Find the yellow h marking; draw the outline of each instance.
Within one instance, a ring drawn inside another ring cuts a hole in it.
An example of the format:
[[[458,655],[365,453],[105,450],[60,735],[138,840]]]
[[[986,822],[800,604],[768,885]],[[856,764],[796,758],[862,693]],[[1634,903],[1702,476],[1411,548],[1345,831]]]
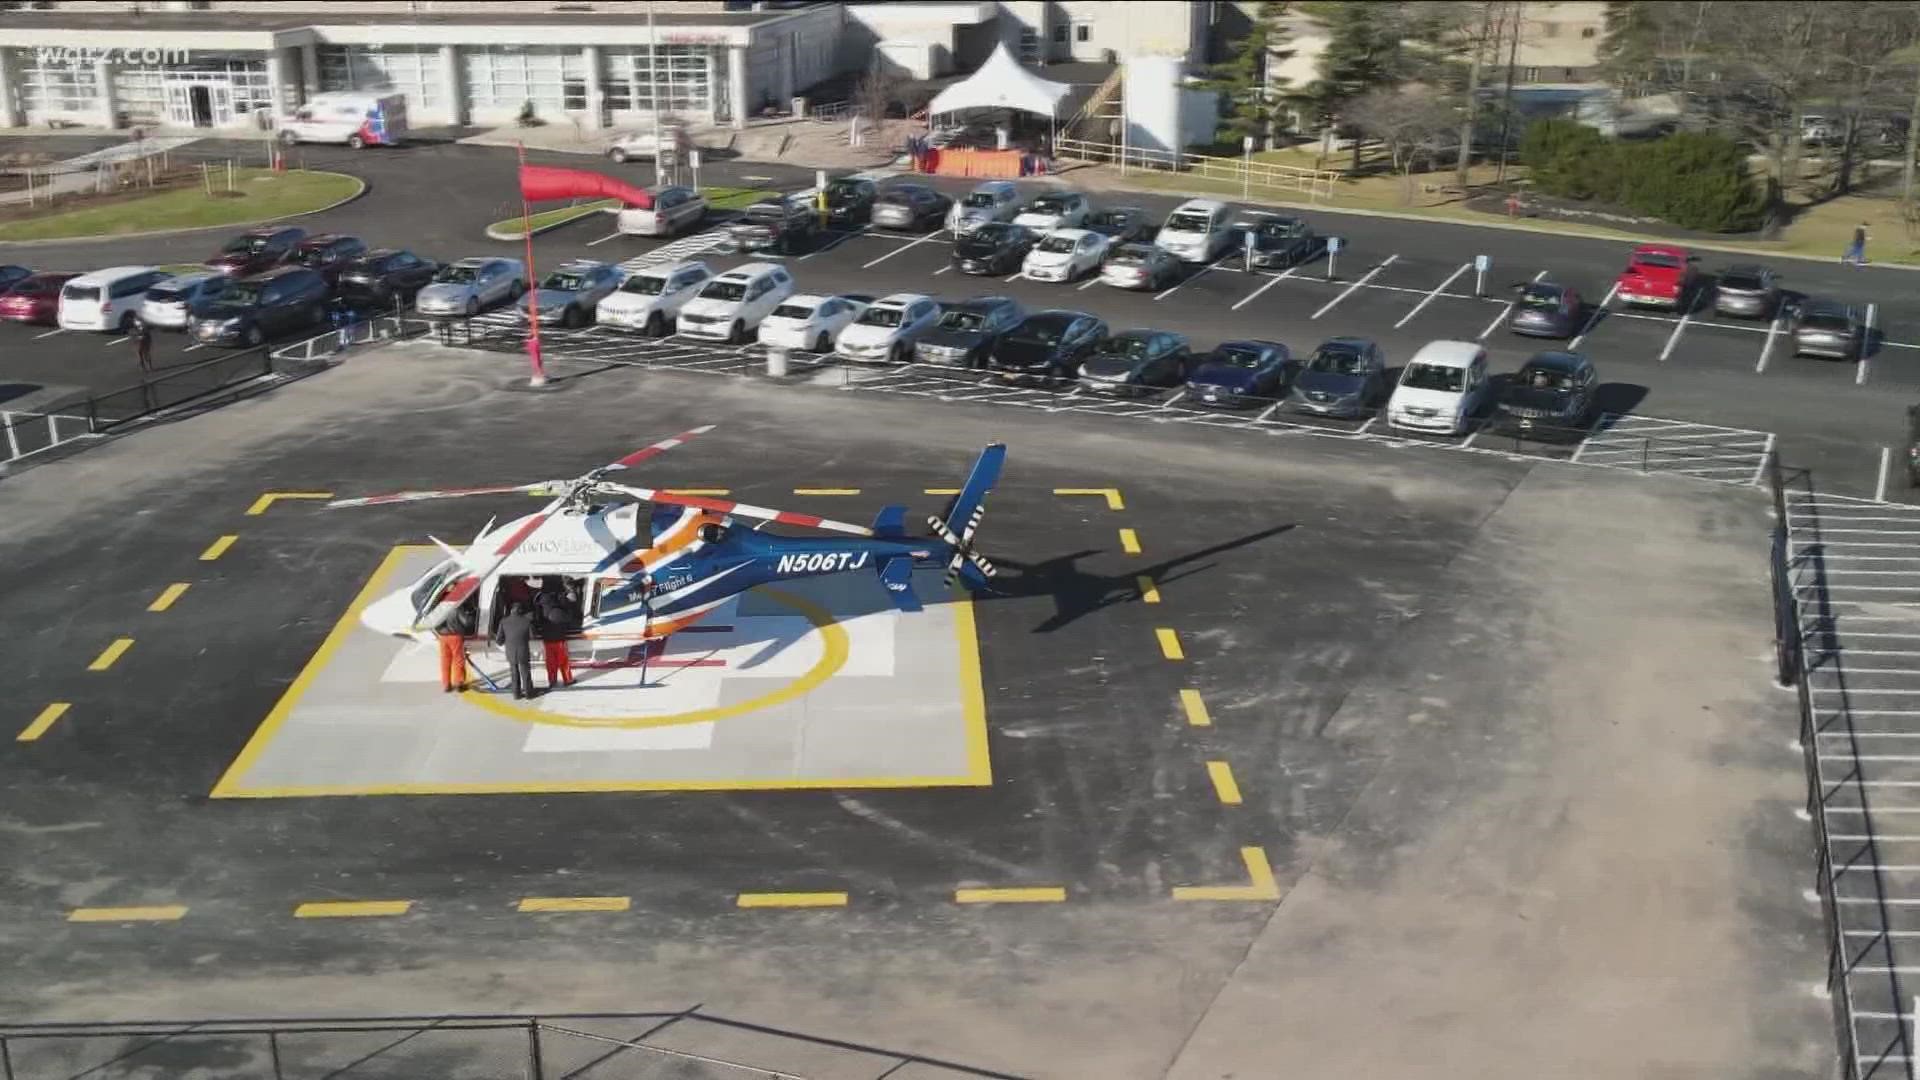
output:
[[[1202,727],[1211,726],[1210,714],[1199,692],[1195,689],[1181,689],[1180,698],[1189,726]]]
[[[1126,508],[1120,492],[1117,488],[1063,488],[1052,491],[1057,496],[1095,496],[1104,497],[1111,511],[1122,511]]]
[[[1208,761],[1206,765],[1208,773],[1221,803],[1228,805],[1240,805],[1242,801],[1241,795],[1228,762],[1224,761]]]
[[[525,898],[518,903],[518,911],[525,913],[548,912],[623,912],[629,910],[631,898],[623,896],[603,896],[599,897],[567,897]]]
[[[1141,553],[1141,548],[1135,530],[1128,528],[1121,528],[1119,532],[1120,541],[1123,549],[1127,554],[1136,555]]]
[[[676,488],[674,489],[664,489],[666,494],[684,496],[712,496],[716,497],[730,495],[730,489],[720,488]]]
[[[387,901],[330,901],[301,903],[294,911],[294,918],[336,918],[393,916],[404,915],[410,910],[412,901],[405,900]]]
[[[795,488],[792,493],[797,496],[850,496],[860,494],[861,489],[843,488]]]
[[[189,583],[172,583],[148,607],[148,612],[163,612],[169,609],[189,588]]]
[[[214,561],[221,557],[238,539],[238,535],[223,535],[214,541],[199,557],[199,561]]]
[[[955,891],[955,902],[963,904],[998,903],[1054,903],[1066,901],[1066,890],[1062,887],[1033,887],[1029,888],[962,888]]]
[[[246,516],[258,516],[264,514],[278,499],[320,500],[333,498],[331,492],[268,492],[259,496],[246,512]]]
[[[16,736],[16,741],[27,742],[38,740],[59,719],[69,710],[71,704],[64,702],[56,702],[45,706],[31,723]]]
[[[788,892],[784,893],[740,893],[737,897],[737,906],[741,908],[792,908],[845,907],[848,902],[848,894],[844,892]]]
[[[1171,891],[1175,901],[1225,901],[1278,900],[1281,893],[1274,878],[1264,849],[1257,847],[1244,847],[1239,850],[1249,878],[1249,884],[1240,886],[1176,887]]]
[[[87,671],[100,672],[108,670],[134,643],[134,638],[118,638],[103,650],[89,665]]]
[[[155,906],[113,907],[85,907],[73,909],[68,916],[68,922],[125,922],[148,921],[174,921],[182,918],[189,908],[183,905],[159,905]]]
[[[1143,602],[1150,604],[1159,604],[1161,600],[1156,584],[1151,577],[1141,575],[1136,577],[1136,584],[1142,598]]]
[[[1169,628],[1158,628],[1155,632],[1164,656],[1167,660],[1178,661],[1184,659],[1184,653],[1176,632]]]

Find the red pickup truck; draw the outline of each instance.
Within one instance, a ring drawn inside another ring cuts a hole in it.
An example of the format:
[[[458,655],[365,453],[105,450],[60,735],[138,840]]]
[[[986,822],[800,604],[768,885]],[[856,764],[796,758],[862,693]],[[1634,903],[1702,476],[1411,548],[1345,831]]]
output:
[[[1632,253],[1627,266],[1617,279],[1616,287],[1618,299],[1628,305],[1662,307],[1683,311],[1689,307],[1696,287],[1694,265],[1696,259],[1683,247],[1660,244],[1639,245]]]

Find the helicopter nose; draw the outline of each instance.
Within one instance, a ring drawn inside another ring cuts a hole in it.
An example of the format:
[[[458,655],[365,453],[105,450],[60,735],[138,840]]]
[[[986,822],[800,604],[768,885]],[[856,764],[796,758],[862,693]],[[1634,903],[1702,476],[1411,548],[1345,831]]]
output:
[[[414,613],[409,597],[404,592],[395,592],[377,599],[361,611],[360,620],[364,626],[381,634],[409,638],[415,637],[413,625]]]

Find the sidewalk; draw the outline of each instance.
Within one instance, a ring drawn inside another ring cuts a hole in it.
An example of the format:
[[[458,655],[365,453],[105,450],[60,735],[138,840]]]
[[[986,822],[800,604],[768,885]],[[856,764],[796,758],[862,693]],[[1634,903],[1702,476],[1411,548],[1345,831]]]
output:
[[[716,125],[688,126],[688,138],[695,147],[717,158],[773,162],[825,169],[869,169],[893,163],[909,131],[919,131],[920,125],[904,120],[887,121],[879,131],[866,130],[864,147],[849,146],[849,125],[846,121],[824,122],[807,119],[784,118],[751,121],[745,130]],[[616,138],[645,128],[631,125],[597,131],[577,129],[570,123],[550,123],[534,127],[502,126],[457,141],[465,144],[487,146],[525,146],[531,150],[601,156]]]
[[[161,154],[198,141],[199,135],[161,136],[132,140],[37,167],[31,171],[46,174],[49,184],[28,190],[0,193],[0,206],[17,205],[48,196],[82,192],[95,188],[100,182],[99,172],[121,162],[131,161]]]

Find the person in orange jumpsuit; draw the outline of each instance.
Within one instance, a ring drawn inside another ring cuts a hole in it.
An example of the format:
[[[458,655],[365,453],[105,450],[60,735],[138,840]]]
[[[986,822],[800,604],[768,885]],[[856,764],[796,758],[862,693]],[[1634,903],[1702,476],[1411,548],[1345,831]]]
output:
[[[574,680],[567,640],[578,629],[579,617],[559,578],[550,577],[545,580],[537,599],[537,610],[539,617],[539,633],[543,643],[543,662],[546,669],[550,688],[560,685],[572,685]]]
[[[459,606],[435,631],[439,647],[440,674],[444,692],[464,692],[468,689],[465,644],[467,637],[475,631],[477,624],[476,602],[471,598]]]

